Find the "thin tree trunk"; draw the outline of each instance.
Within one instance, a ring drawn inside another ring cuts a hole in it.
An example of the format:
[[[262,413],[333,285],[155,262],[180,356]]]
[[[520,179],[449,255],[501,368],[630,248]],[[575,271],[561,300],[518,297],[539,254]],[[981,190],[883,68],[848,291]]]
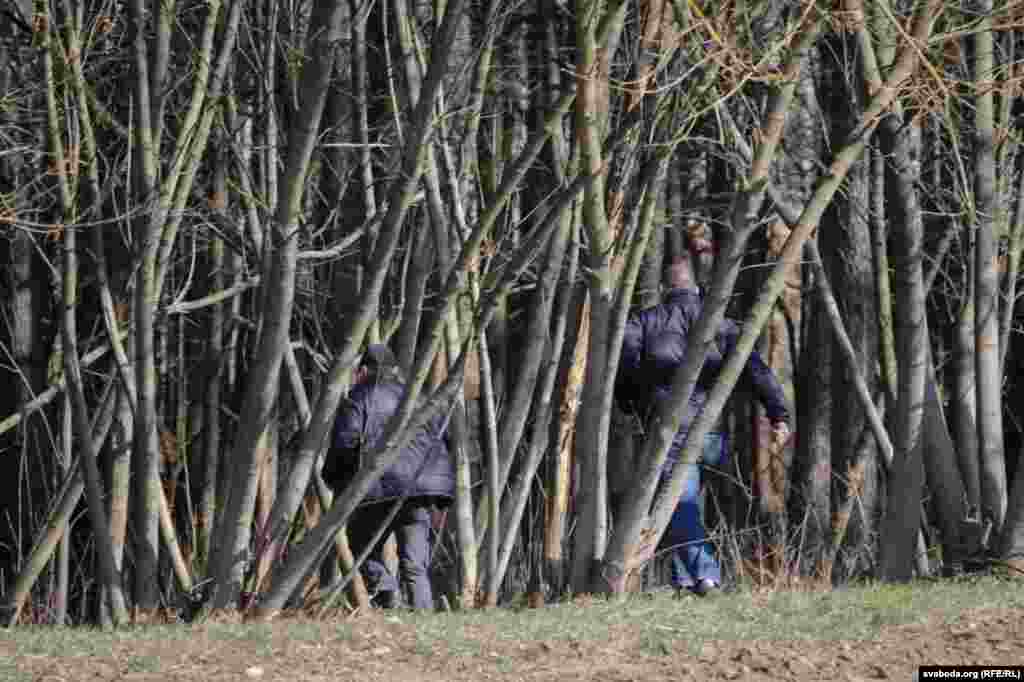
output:
[[[170,91],[168,76],[170,60],[170,47],[176,7],[176,0],[150,0],[151,4],[150,13],[155,22],[154,39],[149,42],[150,52],[150,88],[151,97],[150,108],[153,113],[152,120],[153,129],[152,133],[154,158],[160,160],[161,143],[164,126],[163,118],[165,102]]]
[[[401,321],[394,346],[399,365],[406,370],[411,367],[416,353],[422,318],[425,311],[427,285],[436,260],[434,242],[424,218],[418,227],[414,228],[416,234],[411,238],[410,246],[412,250],[410,267],[405,282],[405,293],[404,308],[401,315]]]
[[[70,522],[56,530],[61,536],[56,552],[53,569],[55,576],[52,596],[54,625],[62,626],[67,623],[70,556]],[[58,471],[62,480],[67,480],[74,462],[74,456],[72,447],[73,429],[72,406],[67,393],[65,393],[62,418],[61,446],[63,451],[60,456]]]
[[[570,562],[572,555],[565,557],[565,543],[570,515],[570,506],[573,501],[573,489],[578,478],[576,462],[577,426],[580,422],[580,408],[585,376],[590,333],[590,305],[586,288],[581,286],[567,304],[576,308],[572,317],[575,326],[574,343],[562,389],[556,426],[555,446],[556,450],[552,466],[550,502],[546,524],[545,551],[548,575],[559,590],[572,587],[572,566]],[[583,254],[578,252],[575,259],[582,260]],[[577,222],[582,233],[582,219]]]
[[[55,499],[55,503],[49,515],[46,526],[25,560],[21,570],[8,593],[8,598],[4,606],[3,620],[9,628],[17,624],[33,586],[52,556],[57,546],[69,527],[69,521],[80,501],[85,488],[84,479],[76,461],[73,468]]]
[[[310,25],[323,28],[312,33],[307,50],[308,60],[302,70],[300,96],[303,105],[289,147],[283,179],[284,187],[275,212],[273,228],[263,248],[274,250],[268,281],[273,282],[274,290],[268,298],[262,333],[240,413],[242,427],[230,457],[230,484],[223,518],[218,525],[219,539],[212,569],[216,591],[213,604],[215,608],[227,608],[236,604],[241,589],[251,530],[259,469],[257,443],[272,413],[294,302],[299,219],[307,172],[318,132],[329,80],[335,61],[334,49],[342,35],[340,23],[346,12],[340,0],[319,0],[314,7]]]
[[[1006,362],[1010,348],[1010,335],[1015,314],[1018,292],[1017,281],[1020,275],[1021,252],[1024,245],[1024,172],[1018,172],[1018,184],[1015,199],[1016,209],[1013,222],[1010,228],[1010,236],[1007,244],[1005,281],[1002,298],[1002,311],[1000,336],[1001,374],[1005,372]],[[1003,172],[1008,174],[1011,170],[1007,168]]]
[[[500,524],[493,524],[496,529],[502,529],[496,572],[491,575],[487,600],[497,602],[497,591],[505,575],[534,479],[550,439],[550,422],[553,414],[552,397],[567,329],[567,321],[564,308],[551,327],[551,333],[537,339],[532,348],[544,348],[544,365],[540,370],[534,409],[535,420],[532,425],[528,451],[517,479],[507,498],[506,513]],[[573,229],[568,210],[564,210],[558,217],[557,233],[551,243],[537,294],[539,301],[537,314],[544,314],[549,318],[554,305],[563,262]],[[563,295],[563,302],[567,303],[571,295]],[[498,537],[496,530],[492,535]]]
[[[110,536],[97,460],[97,449],[93,441],[78,352],[77,312],[78,278],[77,229],[63,229],[63,254],[61,280],[61,335],[64,369],[68,384],[69,402],[73,407],[75,428],[83,451],[80,460],[98,557],[100,586],[108,593],[111,617],[115,626],[127,621],[127,612]],[[62,127],[63,121],[58,113],[57,86],[52,49],[54,25],[50,16],[44,13],[41,45],[46,86],[47,135],[51,168],[55,170],[59,199],[61,226],[74,226],[76,218],[69,179],[73,166],[66,155]]]
[[[894,405],[897,388],[897,366],[896,359],[891,281],[887,242],[889,231],[885,206],[885,156],[879,148],[873,148],[871,159],[871,214],[872,246],[875,280],[875,299],[877,304],[879,332],[879,368],[889,405]]]
[[[914,539],[920,530],[922,497],[924,481],[923,450],[923,426],[928,336],[922,266],[923,224],[915,186],[919,175],[916,162],[921,134],[914,123],[903,124],[897,114],[891,114],[883,123],[881,134],[883,148],[895,166],[889,179],[889,214],[896,245],[894,294],[896,303],[894,310],[896,344],[899,368],[896,414],[896,456],[888,487],[888,503],[882,527],[881,568],[883,578],[892,581],[906,581],[912,578],[916,560]]]
[[[69,522],[78,506],[85,488],[85,481],[78,461],[69,462],[69,467],[61,488],[57,491],[44,528],[36,539],[32,549],[24,561],[21,572],[17,576],[0,613],[4,623],[11,627],[16,624],[35,583],[52,556],[58,544],[69,528]],[[112,421],[116,401],[111,393],[109,404],[105,404],[97,414],[91,431],[93,447],[97,452],[107,437]]]
[[[962,537],[965,522],[969,520],[965,491],[957,461],[955,449],[947,424],[937,386],[933,359],[928,348],[923,426],[924,458],[926,481],[933,498],[932,505],[942,547],[942,559],[946,574],[952,572],[963,558],[965,542],[970,539]]]
[[[964,299],[959,318],[956,323],[954,342],[955,393],[953,397],[954,417],[957,450],[970,516],[979,516],[981,507],[981,481],[977,411],[978,392],[976,366],[977,357],[975,332],[976,326],[976,311],[974,265],[968,261],[965,265]],[[967,254],[973,253],[975,242],[972,231],[964,235]]]
[[[119,319],[111,287],[106,254],[104,226],[97,226],[92,229],[92,251],[98,283],[102,316],[120,379],[119,388],[113,392],[111,407],[116,410],[116,427],[112,434],[108,451],[110,455],[109,480],[106,511],[109,516],[109,528],[115,569],[122,572],[127,531],[131,484],[131,446],[134,414],[137,404],[133,367],[126,348],[134,344],[130,334],[127,344],[123,342],[121,327],[129,321]],[[87,87],[80,57],[70,61],[82,137],[82,165],[86,172],[86,179],[81,184],[82,201],[86,208],[86,218],[100,218],[102,195],[99,171],[99,153],[87,95]],[[68,54],[81,55],[81,13],[68,23],[67,34]],[[101,612],[109,610],[109,593],[104,592],[101,601]]]
[[[588,233],[588,252],[589,334],[585,375],[579,416],[588,427],[576,433],[575,452],[580,469],[577,523],[574,539],[571,583],[576,593],[589,592],[597,563],[603,559],[608,538],[607,497],[607,436],[610,419],[610,397],[602,394],[608,362],[611,307],[614,295],[615,275],[612,265],[612,248],[616,237],[605,208],[606,168],[602,145],[608,114],[608,63],[614,50],[610,36],[598,31],[599,26],[614,34],[621,30],[622,16],[615,6],[606,9],[603,0],[576,0],[577,76],[576,136],[580,151],[581,170],[598,178],[585,196],[583,206],[584,225]]]
[[[479,357],[481,389],[480,401],[481,419],[484,424],[483,449],[486,464],[488,513],[488,534],[483,544],[485,551],[486,584],[481,584],[483,607],[496,607],[498,602],[498,594],[502,577],[499,571],[499,552],[501,544],[501,531],[503,527],[501,520],[500,469],[496,410],[490,356],[486,330],[480,330],[478,352]]]
[[[839,382],[840,377],[834,357],[834,337],[827,311],[828,301],[821,297],[814,297],[804,309],[803,316],[808,330],[800,358],[800,391],[797,398],[797,419],[800,434],[794,466],[794,493],[790,497],[791,512],[789,522],[791,528],[798,529],[799,549],[795,558],[800,560],[799,570],[807,574],[818,566],[823,557],[826,540],[830,536],[833,436],[835,425],[833,417],[832,387]],[[815,280],[825,271],[823,265],[814,276]],[[815,281],[813,285],[820,288],[821,284]]]
[[[205,571],[210,557],[217,505],[217,495],[221,461],[221,391],[224,366],[224,339],[228,310],[226,304],[215,304],[209,312],[209,322],[205,369],[201,377],[201,389],[204,413],[201,449],[201,485],[197,510],[197,540],[196,555],[197,565]],[[227,201],[228,152],[222,149],[214,157],[213,177],[209,200],[211,211],[226,217]],[[226,264],[224,239],[214,235],[209,244],[209,293],[224,290],[226,282],[225,272]]]
[[[579,324],[587,319],[583,316],[570,316],[577,289],[576,278],[580,249],[573,244],[569,246],[568,264],[560,286],[554,314],[555,323],[568,326],[570,317],[575,331],[566,331],[566,340],[573,344],[568,369],[559,391],[553,446],[546,478],[548,489],[545,510],[543,549],[544,557],[543,571],[554,593],[559,595],[564,588],[567,574],[563,554],[563,542],[568,512],[573,430],[576,420],[587,333]],[[563,75],[559,67],[560,41],[560,10],[554,0],[546,0],[540,4],[544,20],[543,33],[543,60],[545,64],[544,81],[548,89],[543,104],[550,104],[563,90]],[[559,184],[564,185],[570,162],[568,147],[564,126],[556,126],[551,133],[549,163]],[[560,217],[563,224],[558,229],[569,229],[573,240],[578,239],[577,205]],[[555,365],[561,376],[562,369],[560,353]],[[583,310],[582,302],[578,309]]]
[[[995,533],[1000,532],[1007,508],[1007,486],[1003,439],[1001,358],[999,346],[999,286],[997,225],[995,221],[996,205],[996,163],[995,154],[994,87],[996,78],[991,14],[993,9],[992,0],[979,0],[975,5],[980,17],[978,29],[974,35],[973,74],[976,93],[975,104],[974,213],[976,239],[974,253],[976,371],[979,457],[981,465],[980,483],[982,514],[992,522]]]
[[[831,487],[833,467],[841,443],[842,417],[834,408],[833,395],[843,376],[826,298],[814,297],[799,315],[807,337],[801,339],[795,360],[804,379],[798,397],[797,429],[800,433],[794,465],[796,496],[791,496],[793,514],[790,519],[790,528],[800,528],[795,562],[806,575],[817,569],[827,550],[831,512]],[[820,97],[840,97],[845,107],[844,118],[831,117],[830,127],[823,131],[818,121],[826,115],[814,83],[826,79],[826,56],[811,48],[806,56],[807,62],[800,75],[796,108],[786,126],[783,139],[786,154],[779,160],[778,181],[773,183],[775,190],[804,202],[817,172],[814,162],[820,155],[822,137],[845,140],[856,124],[860,108],[840,94],[849,91],[839,78],[830,78],[831,88],[821,87]],[[827,270],[834,271],[839,258],[841,236],[825,230],[812,247],[821,249],[811,275],[802,276],[801,281],[811,286],[820,286],[815,280]],[[845,232],[854,229],[848,217],[861,165],[859,158],[849,171],[846,193],[830,206],[826,223],[842,224]]]
[[[135,242],[138,254],[134,299],[135,381],[137,400],[134,423],[134,439],[132,469],[134,501],[132,519],[134,558],[134,607],[147,613],[158,606],[157,582],[159,537],[158,494],[161,488],[158,478],[160,455],[157,433],[157,384],[154,339],[155,330],[154,321],[157,303],[156,270],[162,211],[156,208],[164,197],[156,197],[158,151],[153,136],[156,114],[152,111],[147,11],[144,0],[133,0],[129,8],[135,34],[135,59],[134,98],[137,114],[133,155],[137,176],[135,180],[135,201],[142,206],[153,206],[154,210],[141,212],[135,221]]]

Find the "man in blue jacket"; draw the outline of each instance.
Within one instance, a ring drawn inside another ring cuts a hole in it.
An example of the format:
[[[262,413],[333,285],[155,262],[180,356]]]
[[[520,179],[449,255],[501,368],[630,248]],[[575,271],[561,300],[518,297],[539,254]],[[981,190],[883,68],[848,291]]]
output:
[[[701,312],[702,302],[689,259],[684,256],[667,269],[669,290],[663,303],[630,315],[626,323],[618,377],[617,396],[627,410],[633,410],[644,421],[669,397],[674,376],[685,355],[688,337]],[[682,495],[662,541],[662,546],[672,548],[672,584],[678,590],[687,589],[703,597],[721,586],[721,571],[707,538],[700,511],[700,496],[703,467],[723,467],[727,457],[725,434],[717,429],[705,437],[700,462],[690,465]],[[701,411],[726,357],[734,348],[740,331],[735,322],[725,319],[710,349],[683,416],[680,429],[674,437],[661,478],[666,482],[679,461],[688,430]],[[753,351],[740,379],[753,390],[766,409],[767,416],[773,426],[773,443],[785,443],[789,433],[789,415],[781,385],[758,353]]]
[[[434,604],[429,576],[431,511],[450,504],[454,494],[454,470],[445,442],[446,418],[442,415],[420,428],[370,490],[347,524],[350,541],[355,556],[361,554],[377,534],[398,501],[403,500],[401,507],[364,564],[363,573],[375,604],[389,609],[399,604],[399,582],[386,568],[382,555],[384,540],[394,530],[398,547],[400,583],[408,604],[415,609],[430,609]],[[385,345],[371,345],[365,353],[348,398],[343,400],[336,417],[331,446],[324,463],[323,478],[334,490],[340,492],[356,473],[382,436],[387,421],[397,410],[406,390],[394,355]]]

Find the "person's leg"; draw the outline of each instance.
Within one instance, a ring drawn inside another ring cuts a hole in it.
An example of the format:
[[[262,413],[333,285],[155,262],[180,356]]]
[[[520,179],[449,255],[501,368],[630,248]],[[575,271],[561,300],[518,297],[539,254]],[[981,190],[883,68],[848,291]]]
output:
[[[361,568],[367,589],[375,604],[389,608],[396,606],[398,601],[398,579],[387,569],[383,556],[383,547],[389,532],[385,531],[380,540],[373,548]],[[390,504],[380,503],[358,508],[353,514],[347,525],[350,545],[354,556],[358,558],[377,534],[382,524],[386,521],[390,511]]]
[[[402,585],[408,604],[415,609],[430,609],[434,606],[429,574],[430,558],[430,543],[429,534],[431,521],[430,508],[420,504],[408,503],[399,514],[394,525],[398,544],[399,570]]]
[[[703,496],[705,485],[710,475],[714,476],[716,472],[723,471],[728,461],[725,439],[722,433],[712,432],[705,435],[701,457],[700,474],[701,480],[697,495]],[[707,539],[706,527],[704,523],[704,499],[699,497],[697,522],[700,527],[700,554],[697,560],[698,564],[697,573],[695,577],[696,582],[709,581],[716,587],[721,586],[721,570],[712,545]]]
[[[692,464],[687,466],[686,477],[682,494],[667,528],[663,544],[671,547],[673,552],[672,571],[672,585],[677,588],[691,587],[702,578],[718,581],[717,566],[707,546],[705,530],[700,515],[700,465]]]
[[[707,537],[701,514],[700,499],[703,465],[693,464],[688,465],[683,491],[669,524],[663,544],[674,548],[672,567],[672,584],[677,588],[698,586],[701,581],[709,581],[716,586],[721,585],[721,570]],[[724,461],[721,434],[711,432],[705,438],[702,461],[719,467]]]

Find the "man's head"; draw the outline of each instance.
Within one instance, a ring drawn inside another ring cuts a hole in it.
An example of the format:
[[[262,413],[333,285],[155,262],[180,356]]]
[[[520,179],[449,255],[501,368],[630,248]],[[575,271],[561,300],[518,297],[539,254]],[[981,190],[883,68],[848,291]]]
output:
[[[685,227],[685,239],[687,250],[697,258],[706,253],[713,253],[714,249],[713,234],[710,226],[706,222],[695,220],[690,220]]]

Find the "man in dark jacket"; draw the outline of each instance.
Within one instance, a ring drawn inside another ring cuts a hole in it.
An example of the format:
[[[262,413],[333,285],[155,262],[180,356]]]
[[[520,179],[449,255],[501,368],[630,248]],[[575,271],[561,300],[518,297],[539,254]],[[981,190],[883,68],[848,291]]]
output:
[[[676,369],[681,365],[687,349],[688,337],[701,312],[702,303],[689,260],[684,258],[672,264],[666,272],[670,289],[663,303],[630,315],[626,324],[620,363],[617,396],[627,410],[632,410],[645,421],[661,403],[668,399]],[[678,589],[688,589],[703,596],[721,585],[720,567],[708,542],[700,511],[700,496],[703,467],[723,467],[727,457],[725,434],[717,428],[705,437],[700,461],[687,474],[685,487],[661,544],[673,550],[672,583]],[[695,387],[685,410],[680,429],[674,437],[662,476],[667,481],[677,464],[690,426],[702,410],[726,357],[734,349],[740,330],[734,321],[724,320],[709,351]],[[745,366],[741,380],[753,390],[762,403],[773,426],[773,442],[784,443],[788,437],[788,412],[781,384],[755,350]]]
[[[390,608],[399,602],[399,582],[386,568],[382,555],[384,540],[394,530],[397,539],[401,587],[410,606],[417,609],[433,608],[433,600],[429,576],[431,511],[449,505],[454,495],[454,470],[445,442],[446,418],[442,415],[420,428],[370,490],[347,525],[353,552],[358,556],[372,541],[398,501],[403,500],[401,507],[364,564],[363,573],[376,604]],[[368,463],[363,459],[378,444],[388,420],[397,410],[406,390],[394,355],[385,345],[371,345],[366,351],[353,388],[338,410],[330,449],[324,463],[323,478],[334,490],[340,492],[362,465]]]

